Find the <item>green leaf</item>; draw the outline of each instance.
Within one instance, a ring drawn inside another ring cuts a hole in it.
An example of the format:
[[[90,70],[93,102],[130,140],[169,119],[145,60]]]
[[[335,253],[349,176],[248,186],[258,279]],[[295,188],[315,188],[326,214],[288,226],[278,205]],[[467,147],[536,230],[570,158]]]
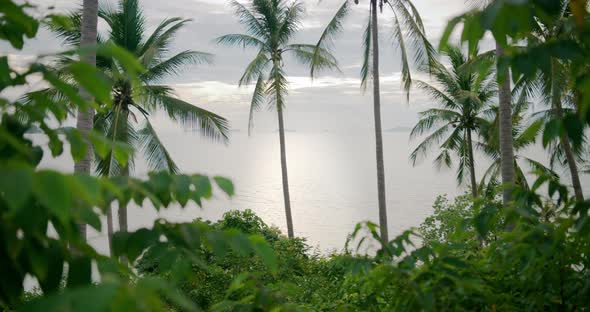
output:
[[[70,143],[70,151],[74,162],[78,162],[84,159],[86,155],[87,151],[87,145],[80,132],[73,128],[64,129],[64,133],[65,133],[69,143]]]
[[[89,286],[74,290],[65,290],[64,293],[48,296],[43,296],[38,299],[28,302],[19,310],[27,312],[50,311],[74,311],[95,312],[110,311],[114,308],[112,305],[117,295],[121,296],[128,295],[121,292],[119,285],[112,282]]]
[[[128,144],[121,142],[114,142],[112,147],[113,151],[113,154],[115,158],[121,165],[122,166],[127,166],[127,164],[130,158],[133,154],[133,147],[132,147]]]
[[[193,193],[193,199],[199,206],[201,203],[201,198],[209,199],[212,195],[212,187],[209,177],[198,175],[192,177],[193,183],[195,187],[195,191]]]
[[[256,253],[263,261],[269,268],[273,273],[278,271],[278,262],[275,254],[273,250],[263,237],[259,235],[252,235],[248,238],[252,244],[252,246]]]
[[[542,141],[544,147],[547,147],[553,140],[558,139],[561,134],[561,132],[563,128],[562,122],[560,120],[556,119],[552,119],[546,124],[543,132]]]
[[[0,194],[12,210],[17,210],[21,208],[23,204],[25,204],[32,194],[32,172],[29,168],[22,166],[17,166],[13,165],[9,167],[2,167],[0,170]]]
[[[235,194],[234,191],[234,187],[232,182],[228,179],[223,177],[217,176],[213,178],[217,184],[227,195],[232,196]]]
[[[8,63],[8,57],[6,56],[2,56],[4,57],[0,57],[0,90],[2,90],[9,86],[13,85],[13,80],[10,74],[11,74],[11,70]]]
[[[68,68],[71,73],[79,84],[95,98],[99,103],[111,104],[111,96],[112,84],[106,76],[99,70],[96,67],[84,62],[76,62],[71,64]]]
[[[104,199],[102,195],[102,188],[101,181],[96,178],[89,175],[83,174],[78,174],[71,178],[76,179],[72,186],[77,187],[74,191],[76,192],[76,197],[78,200],[82,200],[89,206],[102,206]]]
[[[185,206],[190,198],[191,192],[190,188],[191,184],[191,180],[188,176],[182,175],[178,175],[173,177],[174,183],[174,190],[175,198],[183,208]]]
[[[91,259],[87,257],[76,257],[69,261],[67,284],[68,287],[72,288],[91,284],[92,280],[91,279]]]
[[[127,254],[130,261],[137,259],[142,253],[145,250],[159,241],[159,233],[152,230],[146,229],[141,229],[131,234],[127,242]]]
[[[130,233],[128,232],[117,232],[113,234],[112,243],[112,247],[113,255],[118,257],[123,255],[126,253],[127,245],[127,241],[129,237]]]
[[[62,174],[52,171],[40,171],[34,176],[33,185],[33,191],[40,202],[53,214],[59,218],[62,222],[66,222],[70,217],[70,211],[72,204],[73,195],[68,187],[69,186],[68,181]]]
[[[89,133],[88,137],[89,139],[92,143],[95,151],[101,159],[104,159],[109,156],[110,149],[109,144],[109,140],[107,139],[101,134],[95,131],[93,131]]]
[[[100,232],[102,227],[102,224],[99,215],[98,215],[90,208],[82,208],[80,211],[80,219],[79,221],[85,224],[89,225],[97,231]]]
[[[134,77],[140,74],[145,72],[145,69],[134,55],[125,49],[120,47],[113,43],[108,43],[106,44],[99,45],[96,51],[97,56],[111,57],[116,59],[126,72]]]
[[[47,268],[46,272],[48,272],[44,278],[40,278],[37,276],[40,285],[44,293],[48,294],[57,291],[59,287],[62,277],[64,265],[64,256],[63,258],[64,251],[58,242],[54,240],[49,241],[49,246],[46,250],[45,255],[45,261]]]

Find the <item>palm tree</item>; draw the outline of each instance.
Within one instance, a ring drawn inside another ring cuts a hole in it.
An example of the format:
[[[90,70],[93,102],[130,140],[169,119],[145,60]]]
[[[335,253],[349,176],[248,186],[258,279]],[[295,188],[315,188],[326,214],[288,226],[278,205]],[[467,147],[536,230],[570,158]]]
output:
[[[574,194],[578,200],[584,201],[584,197],[580,181],[578,164],[584,164],[584,147],[587,140],[586,135],[581,131],[582,144],[572,145],[568,136],[563,132],[558,139],[548,142],[547,149],[550,155],[550,165],[552,169],[566,166],[569,170]],[[562,84],[566,77],[562,77],[549,84],[554,88],[548,99],[544,97],[544,101],[549,103],[549,108],[535,113],[533,116],[536,120],[546,126],[554,120],[563,120],[563,116],[567,114],[575,114],[575,106],[572,95],[563,95],[561,88],[557,86]]]
[[[150,169],[177,172],[178,168],[159,138],[149,119],[150,114],[158,110],[166,112],[169,118],[185,127],[198,129],[203,136],[215,140],[228,141],[228,123],[224,118],[175,97],[172,88],[159,83],[167,76],[177,74],[188,65],[210,62],[211,54],[187,50],[169,57],[170,48],[174,35],[190,21],[179,18],[169,18],[162,21],[149,36],[146,36],[145,18],[137,0],[120,0],[117,8],[103,7],[99,9],[99,17],[109,26],[105,37],[98,36],[98,43],[109,41],[127,50],[137,57],[146,70],[139,78],[140,83],[131,82],[120,74],[121,66],[111,59],[97,58],[97,66],[115,80],[112,92],[113,96],[113,105],[110,109],[101,111],[94,117],[94,129],[115,141],[123,142],[142,150]],[[96,171],[103,176],[128,176],[133,166],[133,157],[126,163],[120,163],[112,152],[105,158],[97,158]],[[80,42],[80,33],[56,25],[53,29],[68,45],[77,46]],[[119,208],[119,223],[120,231],[127,231],[127,209],[124,205]],[[79,12],[69,16],[73,24],[79,24],[80,20]],[[59,64],[68,64],[69,58],[59,60]],[[112,236],[112,222],[109,226],[109,243]],[[143,123],[139,123],[139,117],[143,117]],[[109,211],[108,217],[112,217]]]
[[[569,70],[568,65],[552,57],[550,71],[541,71],[536,81],[529,82],[536,90],[540,97],[550,109],[546,114],[542,114],[546,121],[555,120],[563,120],[565,116],[564,102],[573,103],[573,96],[569,86],[568,74]],[[553,142],[552,147],[552,155],[559,155],[563,156],[561,163],[566,164],[569,170],[575,195],[578,200],[583,201],[584,197],[580,180],[576,157],[576,151],[565,132],[560,135],[558,142]],[[563,10],[560,18],[550,21],[545,21],[535,20],[534,28],[528,41],[535,43],[542,43],[551,41],[568,33],[565,29],[570,14],[572,13],[567,9],[568,1],[565,1]]]
[[[284,69],[284,55],[289,54],[294,56],[297,61],[309,66],[313,70],[327,68],[337,68],[337,63],[334,57],[325,49],[315,49],[315,45],[290,43],[292,39],[299,29],[305,8],[300,1],[272,0],[253,0],[246,6],[234,0],[230,2],[241,22],[247,29],[247,34],[227,34],[216,39],[219,44],[233,45],[254,48],[258,50],[256,57],[250,62],[240,80],[239,85],[248,85],[256,80],[254,92],[251,102],[249,124],[249,134],[253,124],[253,115],[267,99],[271,108],[276,109],[278,115],[282,180],[283,191],[288,233],[289,238],[294,237],[289,190],[283,115],[288,88],[288,83]]]
[[[497,75],[499,86],[498,94],[499,104],[499,134],[500,152],[501,172],[503,188],[503,204],[506,208],[511,200],[512,186],[515,182],[515,168],[514,145],[512,133],[512,98],[510,80],[510,73],[508,68],[501,66],[499,61],[504,57],[504,51],[502,44],[499,40],[504,38],[495,38],[495,53],[497,61]],[[486,6],[495,0],[466,0],[469,2],[474,2],[479,5]]]
[[[91,46],[96,44],[97,38],[97,27],[98,5],[98,0],[83,0],[83,6],[82,21],[80,30],[81,34],[80,43],[81,46]],[[87,111],[82,110],[78,111],[77,120],[77,129],[82,133],[86,133],[93,129],[94,110],[90,107]],[[90,174],[91,170],[92,157],[93,151],[90,143],[84,159],[74,164],[74,172],[78,174]],[[84,60],[90,64],[96,65],[96,53],[92,52],[84,55]],[[79,89],[80,94],[85,100],[92,101],[91,97],[85,89],[81,88]],[[81,237],[86,240],[86,224],[79,224],[79,228],[81,233]]]
[[[381,117],[380,80],[379,67],[379,43],[378,10],[382,11],[385,5],[391,14],[393,22],[392,34],[395,41],[394,45],[400,50],[402,69],[401,73],[403,85],[409,99],[409,92],[412,80],[410,69],[409,53],[406,48],[409,45],[414,53],[414,60],[417,65],[427,63],[431,65],[436,63],[436,52],[426,38],[424,26],[418,11],[410,0],[369,0],[369,16],[362,40],[363,54],[363,61],[361,69],[361,84],[363,89],[371,76],[373,81],[373,103],[376,151],[377,177],[380,233],[382,241],[388,241],[388,234],[383,150]],[[338,10],[326,28],[316,46],[316,52],[320,49],[329,50],[333,47],[334,36],[341,31],[343,20],[349,12],[351,0],[345,0]],[[354,4],[358,4],[359,0],[354,0]]]
[[[481,127],[485,122],[484,114],[497,92],[496,82],[492,79],[493,73],[490,62],[487,66],[481,66],[477,71],[465,65],[470,61],[459,47],[450,46],[445,50],[445,54],[449,59],[451,64],[450,69],[440,65],[430,71],[439,88],[425,82],[417,81],[417,86],[431,96],[433,100],[437,101],[440,107],[429,109],[420,113],[420,119],[411,132],[410,137],[415,138],[430,132],[412,153],[410,157],[414,165],[429,152],[433,145],[439,145],[440,153],[435,159],[435,163],[439,168],[443,166],[452,167],[452,154],[456,154],[459,159],[459,164],[457,170],[457,179],[460,185],[465,179],[465,174],[469,172],[472,193],[472,197],[477,197],[478,191],[475,168],[473,135],[480,133]]]

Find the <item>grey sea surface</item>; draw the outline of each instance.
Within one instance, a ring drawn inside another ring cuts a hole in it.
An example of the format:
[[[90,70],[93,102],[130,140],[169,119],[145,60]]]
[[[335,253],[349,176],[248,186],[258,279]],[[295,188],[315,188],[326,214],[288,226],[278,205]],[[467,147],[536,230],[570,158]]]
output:
[[[372,133],[313,131],[308,132],[288,131],[286,134],[289,178],[295,234],[306,239],[311,246],[322,252],[341,250],[344,246],[347,236],[359,221],[378,221],[374,140]],[[142,207],[130,203],[128,217],[130,230],[151,226],[158,217],[177,222],[188,222],[197,218],[216,220],[229,210],[251,209],[268,224],[277,226],[285,233],[286,229],[280,168],[278,132],[257,133],[249,137],[246,131],[233,131],[228,144],[210,142],[191,132],[163,130],[160,137],[183,173],[197,173],[227,176],[235,185],[236,194],[231,199],[218,189],[214,189],[214,197],[199,207],[193,203],[184,208],[175,205],[157,212],[147,200]],[[409,132],[401,131],[384,132],[384,149],[388,218],[391,237],[419,224],[432,212],[432,204],[438,195],[446,194],[451,198],[466,191],[465,186],[457,186],[454,170],[437,170],[428,159],[414,167],[409,160],[408,156],[416,142],[409,142]],[[66,171],[72,171],[72,161],[67,155],[56,159],[45,157],[41,166]],[[91,230],[89,236],[90,241],[100,251],[107,254],[106,225],[103,219],[103,230],[101,234]],[[148,170],[139,153],[132,175],[146,178]],[[489,160],[478,157],[476,166],[479,179],[489,164]],[[539,148],[529,152],[541,160],[547,157]],[[587,193],[590,179],[583,175],[583,185]],[[117,220],[116,209],[113,220]]]

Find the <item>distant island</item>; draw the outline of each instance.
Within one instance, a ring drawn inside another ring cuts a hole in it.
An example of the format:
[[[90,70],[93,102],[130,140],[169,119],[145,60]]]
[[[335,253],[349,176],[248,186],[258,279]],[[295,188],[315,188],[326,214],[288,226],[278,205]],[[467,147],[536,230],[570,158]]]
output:
[[[410,127],[398,126],[400,127],[395,127],[384,130],[383,132],[409,132],[413,129]]]

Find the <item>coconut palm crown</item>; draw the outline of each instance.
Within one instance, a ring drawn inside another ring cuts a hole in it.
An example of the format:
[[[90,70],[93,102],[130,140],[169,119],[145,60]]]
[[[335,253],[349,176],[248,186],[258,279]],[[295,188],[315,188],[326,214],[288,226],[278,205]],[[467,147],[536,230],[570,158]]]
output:
[[[422,81],[417,81],[417,86],[428,94],[441,107],[429,109],[420,113],[420,119],[411,132],[410,137],[415,138],[428,134],[412,153],[410,157],[414,165],[428,154],[433,145],[438,145],[440,152],[435,161],[436,167],[452,167],[454,154],[459,160],[456,177],[460,185],[468,172],[470,177],[473,196],[477,196],[477,181],[475,176],[474,153],[474,135],[478,135],[482,125],[486,124],[485,113],[497,92],[497,85],[493,78],[492,62],[482,63],[476,71],[474,66],[470,66],[468,57],[462,52],[460,47],[448,46],[445,53],[451,64],[450,69],[440,65],[431,70],[432,76],[438,87]]]
[[[160,83],[165,79],[180,72],[189,65],[208,63],[212,58],[211,54],[188,50],[171,55],[171,45],[175,36],[190,20],[175,17],[163,20],[150,35],[146,33],[145,18],[137,0],[120,0],[116,8],[103,5],[99,9],[99,18],[105,22],[108,27],[107,31],[98,35],[98,43],[111,42],[134,54],[146,70],[139,78],[140,84],[135,84],[119,75],[120,66],[111,59],[97,57],[97,66],[115,80],[112,92],[114,105],[110,109],[97,112],[94,128],[114,140],[127,143],[132,146],[141,148],[150,169],[177,172],[178,168],[159,138],[150,121],[150,115],[159,110],[165,111],[169,118],[185,127],[198,130],[204,136],[213,140],[228,141],[228,123],[223,117],[184,101],[174,96],[173,88]],[[128,166],[123,166],[111,155],[106,158],[97,158],[97,171],[100,175],[111,176],[128,174],[133,162],[132,158]],[[67,45],[78,46],[80,38],[79,26],[80,14],[76,12],[69,16],[73,27],[69,28],[58,26],[51,27]],[[69,58],[59,60],[58,65],[67,64]]]

